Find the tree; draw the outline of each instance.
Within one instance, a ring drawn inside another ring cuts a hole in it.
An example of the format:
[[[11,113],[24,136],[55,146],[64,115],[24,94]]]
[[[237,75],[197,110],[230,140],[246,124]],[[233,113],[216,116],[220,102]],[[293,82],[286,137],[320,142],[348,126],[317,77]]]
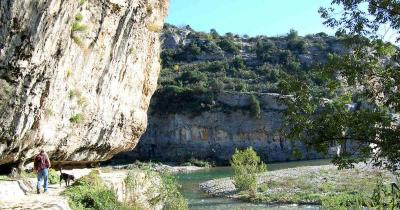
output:
[[[235,154],[232,157],[231,161],[231,165],[234,171],[234,184],[236,188],[240,191],[249,191],[251,195],[255,195],[257,188],[257,174],[267,171],[266,165],[262,162],[257,154],[252,147],[250,147],[244,150],[235,150]]]
[[[213,38],[214,39],[218,39],[220,35],[219,34],[216,30],[217,29],[212,29],[211,28],[210,33]]]
[[[251,94],[250,101],[250,112],[251,116],[252,116],[258,119],[261,117],[261,112],[260,103],[256,96],[252,95]]]
[[[325,24],[338,30],[346,52],[340,55],[336,54],[330,55],[327,62],[317,67],[311,75],[285,75],[280,85],[281,92],[290,96],[283,99],[288,108],[285,113],[285,118],[288,137],[302,140],[322,153],[327,153],[330,146],[338,143],[344,145],[350,141],[357,145],[358,150],[356,156],[345,147],[334,161],[339,167],[351,167],[357,162],[371,160],[373,164],[395,170],[399,168],[400,154],[400,127],[397,117],[400,111],[400,56],[399,49],[392,44],[381,40],[378,29],[388,25],[399,34],[400,26],[400,2],[393,0],[360,0],[356,1],[340,0],[333,0],[331,4],[336,4],[344,10],[338,18],[335,9],[320,8],[321,17],[325,18]],[[363,9],[366,2],[368,9]]]

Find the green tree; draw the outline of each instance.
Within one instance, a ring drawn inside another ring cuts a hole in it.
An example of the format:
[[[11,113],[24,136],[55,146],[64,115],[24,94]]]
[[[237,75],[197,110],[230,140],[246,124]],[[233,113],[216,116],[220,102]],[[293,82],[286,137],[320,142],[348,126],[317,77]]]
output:
[[[250,194],[254,196],[257,190],[257,174],[267,171],[266,165],[262,162],[257,154],[252,147],[250,147],[244,150],[235,150],[235,154],[232,157],[231,161],[231,165],[234,171],[234,178],[233,176],[235,186],[238,190],[243,191],[249,191]]]
[[[254,117],[258,119],[260,118],[261,114],[260,102],[259,101],[256,96],[252,95],[251,94],[250,101],[250,114]]]
[[[232,39],[228,38],[223,38],[222,40],[217,43],[220,48],[225,51],[229,53],[235,54],[236,55],[240,53],[240,46],[236,44],[235,43]]]
[[[280,90],[285,94],[292,95],[283,100],[288,107],[285,113],[286,125],[288,125],[288,137],[302,140],[322,152],[327,153],[330,145],[337,143],[344,145],[349,141],[356,142],[359,148],[357,157],[353,155],[344,147],[334,161],[340,167],[352,167],[354,163],[371,159],[377,165],[381,165],[396,170],[400,159],[400,128],[395,116],[400,112],[400,68],[399,63],[400,54],[398,48],[379,39],[378,32],[383,25],[388,25],[399,34],[400,24],[400,2],[383,0],[363,0],[357,1],[337,0],[331,2],[342,8],[344,12],[338,18],[335,9],[320,9],[321,16],[326,19],[325,24],[338,29],[346,52],[340,55],[332,54],[326,63],[317,67],[312,75],[285,75],[284,79],[280,84]],[[365,3],[369,6],[365,10]]]

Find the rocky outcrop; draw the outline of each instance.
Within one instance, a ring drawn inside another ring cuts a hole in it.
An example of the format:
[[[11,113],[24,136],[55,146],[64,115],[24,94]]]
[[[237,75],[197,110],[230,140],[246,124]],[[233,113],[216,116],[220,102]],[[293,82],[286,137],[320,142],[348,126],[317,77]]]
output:
[[[307,148],[304,144],[298,141],[290,141],[283,136],[280,130],[283,124],[283,111],[286,109],[278,101],[279,94],[258,94],[257,98],[260,102],[261,106],[261,111],[260,118],[252,117],[249,112],[250,94],[240,93],[224,93],[219,95],[217,103],[227,106],[219,111],[209,111],[200,113],[188,114],[181,113],[164,115],[160,114],[149,115],[149,128],[142,137],[138,146],[133,151],[116,156],[116,159],[130,160],[139,159],[145,160],[152,159],[156,159],[164,161],[185,161],[192,157],[200,159],[208,159],[214,161],[218,164],[227,164],[237,148],[242,149],[252,146],[264,161],[271,162],[322,158],[323,156],[319,154],[315,151]]]
[[[156,87],[160,66],[159,61],[160,45],[159,36],[168,5],[168,0],[83,0],[79,1],[39,0],[12,0],[0,2],[0,18],[2,26],[0,28],[0,164],[22,163],[36,153],[38,147],[45,148],[53,161],[96,161],[108,159],[114,154],[134,148],[147,125],[147,111],[150,99]]]
[[[133,202],[141,208],[139,209],[150,209],[159,210],[163,208],[164,200],[156,198],[163,192],[162,182],[159,174],[153,173],[149,177],[149,172],[138,169],[130,170],[132,181],[136,184],[133,186],[127,186],[125,181],[127,176],[128,170],[114,170],[110,168],[100,168],[98,169],[94,169],[99,171],[99,176],[104,183],[106,187],[114,191],[117,197],[118,201],[128,203]],[[52,209],[69,210],[71,209],[67,202],[68,198],[61,193],[66,189],[64,183],[50,185],[48,193],[36,195],[36,179],[32,178],[28,179],[0,179],[0,209],[21,209],[25,210],[40,209]],[[74,175],[76,179],[78,179],[89,174],[93,169],[73,169],[75,170],[63,170],[63,172]]]

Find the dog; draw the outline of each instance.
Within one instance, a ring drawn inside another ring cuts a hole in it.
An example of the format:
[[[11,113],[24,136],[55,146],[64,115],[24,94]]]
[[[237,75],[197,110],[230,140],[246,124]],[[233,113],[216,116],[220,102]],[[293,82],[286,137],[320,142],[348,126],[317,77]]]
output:
[[[62,180],[64,180],[67,187],[68,186],[70,185],[70,181],[75,181],[75,179],[74,175],[69,174],[65,173],[62,172],[62,168],[60,168],[60,187],[61,185]]]

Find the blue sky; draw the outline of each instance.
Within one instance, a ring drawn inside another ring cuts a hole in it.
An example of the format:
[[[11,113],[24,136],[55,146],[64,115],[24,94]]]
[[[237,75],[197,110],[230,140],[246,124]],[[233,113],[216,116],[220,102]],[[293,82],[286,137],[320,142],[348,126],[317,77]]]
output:
[[[324,26],[318,12],[319,7],[330,5],[331,0],[170,0],[169,17],[168,15],[167,22],[178,26],[189,25],[196,30],[207,32],[214,27],[221,35],[227,32],[232,32],[242,35],[246,34],[251,36],[262,35],[274,36],[287,34],[291,28],[296,30],[302,35],[317,33],[322,31],[333,35],[333,30]]]

